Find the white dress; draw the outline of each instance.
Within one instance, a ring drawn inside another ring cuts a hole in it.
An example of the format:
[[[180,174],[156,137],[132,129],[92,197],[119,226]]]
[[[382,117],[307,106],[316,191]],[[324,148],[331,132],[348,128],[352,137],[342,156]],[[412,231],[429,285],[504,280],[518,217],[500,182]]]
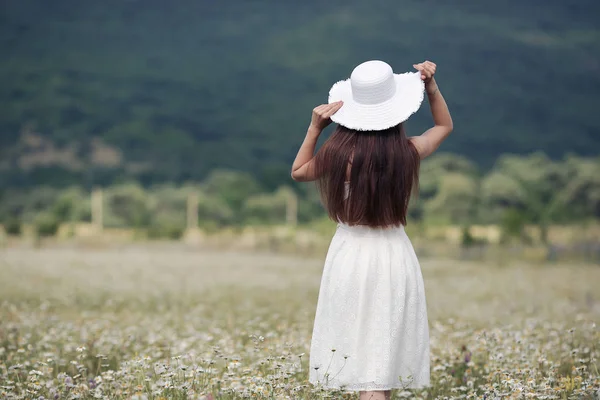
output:
[[[339,224],[326,256],[321,283],[310,351],[310,382],[328,388],[355,391],[388,390],[396,388],[417,388],[428,386],[430,382],[430,372],[429,333],[424,285],[420,266],[411,243],[402,226],[397,228],[374,228]]]

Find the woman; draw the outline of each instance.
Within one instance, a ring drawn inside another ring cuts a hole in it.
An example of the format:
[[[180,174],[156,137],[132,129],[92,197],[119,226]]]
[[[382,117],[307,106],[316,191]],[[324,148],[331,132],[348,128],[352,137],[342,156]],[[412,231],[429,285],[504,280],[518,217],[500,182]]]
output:
[[[429,385],[429,335],[424,287],[420,266],[404,229],[410,196],[417,187],[420,161],[434,152],[454,127],[446,104],[435,80],[436,65],[428,61],[414,65],[416,73],[394,74],[391,67],[382,61],[368,61],[356,67],[348,80],[336,83],[330,90],[328,103],[314,108],[310,126],[292,168],[292,178],[297,181],[317,181],[327,213],[338,225],[325,261],[313,331],[310,358],[310,380],[313,384],[360,392],[360,399],[380,400],[389,399],[393,388],[417,388]],[[419,109],[426,91],[435,125],[418,137],[406,137],[403,122]],[[339,125],[315,156],[314,151],[320,132],[333,121]]]

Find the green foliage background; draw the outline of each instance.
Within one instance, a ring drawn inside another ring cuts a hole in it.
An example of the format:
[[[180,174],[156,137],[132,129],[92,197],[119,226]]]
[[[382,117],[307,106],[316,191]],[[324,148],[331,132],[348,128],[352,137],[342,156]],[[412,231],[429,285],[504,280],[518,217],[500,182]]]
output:
[[[474,224],[495,224],[501,227],[506,240],[530,241],[525,225],[538,227],[537,239],[547,242],[548,227],[556,224],[585,225],[600,218],[600,158],[586,158],[570,156],[555,162],[541,152],[523,156],[502,156],[490,171],[484,172],[464,157],[446,153],[440,153],[424,161],[421,168],[420,196],[412,201],[409,210],[409,223],[420,227],[437,225],[460,224],[466,228],[462,235],[466,244],[472,244],[467,227]],[[171,183],[143,186],[138,182],[125,182],[107,186],[104,191],[104,224],[108,227],[128,227],[152,237],[179,238],[186,227],[186,203],[190,194],[197,196],[199,226],[208,233],[224,227],[239,228],[250,225],[280,225],[285,223],[290,187],[283,186],[271,191],[250,174],[232,170],[214,169],[203,181],[179,185]],[[90,221],[91,213],[90,193],[77,186],[64,189],[47,186],[38,186],[31,188],[13,188],[0,192],[0,220],[9,234],[19,234],[21,224],[33,224],[41,234],[52,235],[60,224]],[[326,218],[315,185],[304,184],[294,190],[299,196],[297,215],[299,224],[311,224],[317,231]]]
[[[569,153],[592,156],[600,151],[600,120],[596,111],[600,86],[600,29],[597,23],[600,4],[595,0],[526,2],[510,0],[500,2],[423,0],[323,1],[286,2],[273,0],[216,2],[192,0],[114,0],[92,1],[70,0],[3,0],[0,21],[0,188],[29,186],[43,183],[55,186],[109,184],[134,178],[146,185],[163,181],[202,181],[215,167],[248,171],[270,191],[289,181],[289,165],[304,134],[312,106],[326,101],[328,87],[337,80],[346,78],[356,64],[371,58],[385,59],[399,71],[410,70],[413,63],[427,58],[439,63],[438,78],[454,117],[456,130],[442,150],[463,155],[485,170],[503,153],[528,153],[541,150],[555,160]],[[88,162],[90,144],[95,137],[124,152],[121,165],[102,167],[89,162],[79,169],[57,164],[30,169],[19,168],[19,158],[24,152],[22,131],[33,130],[59,147],[72,146],[82,161]],[[431,121],[425,107],[409,122],[409,134],[419,134]],[[146,169],[129,168],[132,163],[145,163]],[[454,182],[470,188],[467,181]]]

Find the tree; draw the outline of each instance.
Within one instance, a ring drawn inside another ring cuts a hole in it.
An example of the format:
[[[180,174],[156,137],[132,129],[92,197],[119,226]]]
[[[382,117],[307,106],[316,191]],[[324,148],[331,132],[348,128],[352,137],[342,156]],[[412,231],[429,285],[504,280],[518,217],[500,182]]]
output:
[[[23,219],[26,221],[33,221],[38,213],[48,211],[54,204],[60,192],[55,188],[47,186],[43,186],[27,192],[22,193],[23,209]]]
[[[440,219],[450,222],[462,222],[473,217],[476,210],[477,198],[478,171],[477,166],[463,156],[447,153],[439,153],[423,161],[420,171],[419,200],[413,199],[409,212],[414,217],[423,217],[430,220],[433,218]]]
[[[326,216],[325,210],[321,201],[320,195],[316,185],[312,183],[308,184],[304,184],[299,188],[303,189],[299,191],[300,199],[298,206],[298,218],[299,222],[307,222]]]
[[[525,209],[526,197],[523,187],[514,179],[509,175],[501,171],[492,170],[488,175],[483,178],[481,183],[482,203],[481,217],[483,221],[490,222],[498,222],[503,218],[504,214],[507,209],[516,210],[521,210]]]
[[[247,173],[229,170],[213,170],[203,182],[201,186],[206,195],[224,202],[234,213],[238,213],[242,208],[245,201],[251,196],[261,193],[261,188],[259,184],[252,175]]]
[[[178,187],[172,184],[163,184],[165,185],[153,186],[148,190],[152,195],[152,200],[149,204],[149,211],[152,217],[148,231],[149,237],[176,239],[180,238],[186,227],[187,198],[192,192],[197,193],[200,191],[197,185],[189,185]]]
[[[476,208],[479,192],[477,189],[477,180],[473,177],[462,173],[454,172],[448,172],[438,177],[439,185],[434,197],[424,203],[424,207],[427,218],[436,217],[453,223],[469,221],[472,221],[476,215]]]
[[[149,195],[139,184],[133,183],[128,184],[123,184],[110,188],[106,191],[107,225],[113,225],[140,228],[146,227],[150,224],[151,218],[150,209],[152,200]]]
[[[243,211],[244,215],[244,220],[249,223],[266,224],[281,224],[285,222],[286,202],[285,196],[281,192],[277,192],[270,194],[260,194],[249,197],[245,202]]]
[[[52,213],[46,212],[38,213],[34,219],[34,223],[37,235],[43,237],[54,236],[58,231],[60,224],[59,220]]]
[[[177,7],[164,8],[165,1],[145,1],[143,8],[133,1],[90,2],[57,0],[31,0],[2,2],[0,51],[11,60],[0,64],[0,97],[3,107],[0,117],[0,165],[10,158],[9,172],[0,166],[0,184],[23,185],[33,181],[60,184],[68,178],[81,183],[88,177],[88,186],[111,183],[122,171],[97,167],[81,171],[45,167],[34,174],[22,174],[18,163],[26,153],[19,148],[19,128],[31,122],[57,148],[98,138],[123,152],[123,170],[131,171],[144,164],[148,170],[130,173],[149,182],[203,178],[210,169],[226,167],[258,171],[270,191],[289,181],[289,167],[306,125],[306,111],[326,97],[326,89],[365,57],[378,56],[400,69],[410,69],[407,59],[424,55],[420,44],[428,43],[443,67],[441,73],[458,131],[443,148],[463,153],[489,168],[498,154],[540,148],[555,157],[570,149],[585,154],[596,154],[600,148],[599,123],[595,110],[600,74],[590,73],[599,50],[597,18],[600,2],[545,1],[542,13],[538,3],[509,0],[501,2],[483,2],[435,2],[437,13],[427,13],[429,3],[416,1],[402,2],[402,12],[394,11],[395,1],[386,0],[369,7],[366,2],[278,1],[258,2],[231,0],[228,8],[197,0],[180,0]],[[429,123],[428,114],[421,112],[410,119],[416,134]],[[483,56],[474,59],[472,68],[464,68],[464,50]],[[452,31],[453,41],[442,44],[440,38]],[[573,131],[573,140],[563,140],[566,129]],[[413,35],[397,35],[398,25]],[[278,170],[265,167],[272,163],[286,165]],[[88,149],[77,160],[85,165]],[[56,155],[54,150],[43,153],[43,158]],[[201,43],[191,38],[212,38]],[[429,18],[407,18],[422,15]]]
[[[564,217],[578,220],[588,218],[592,216],[600,219],[600,158],[588,159],[575,156],[568,156],[563,164],[564,172],[567,178],[564,187],[560,190],[559,200],[565,210]]]
[[[440,153],[424,160],[420,168],[419,187],[419,196],[423,201],[434,197],[439,189],[442,177],[447,173],[455,173],[464,175],[475,178],[478,174],[477,166],[463,156],[447,153]]]
[[[547,229],[550,223],[555,220],[563,212],[565,204],[560,195],[560,189],[564,187],[566,177],[565,172],[559,163],[552,161],[544,153],[535,153],[524,157],[509,155],[503,156],[499,159],[491,173],[483,179],[482,187],[485,209],[491,210],[497,214],[502,213],[507,209],[513,209],[519,212],[526,223],[536,225],[540,233],[540,239],[543,243],[547,243]]]
[[[218,227],[240,223],[239,219],[235,218],[239,216],[239,210],[237,213],[225,202],[219,199],[218,197],[209,195],[200,191],[198,199],[198,217],[199,225],[205,228],[209,228]]]
[[[90,211],[86,209],[89,205],[86,198],[88,197],[79,187],[73,187],[63,191],[59,194],[51,208],[52,212],[59,222],[74,222],[83,219]]]

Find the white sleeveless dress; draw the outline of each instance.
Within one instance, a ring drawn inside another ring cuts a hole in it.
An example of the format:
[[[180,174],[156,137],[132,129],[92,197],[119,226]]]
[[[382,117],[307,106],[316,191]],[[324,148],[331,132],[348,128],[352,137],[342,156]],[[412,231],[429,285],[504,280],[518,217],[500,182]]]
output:
[[[388,390],[396,388],[417,388],[428,386],[430,382],[430,372],[429,333],[424,285],[420,266],[411,243],[403,228],[375,228],[339,224],[326,255],[313,330],[310,354],[310,382],[327,388],[354,391]]]

